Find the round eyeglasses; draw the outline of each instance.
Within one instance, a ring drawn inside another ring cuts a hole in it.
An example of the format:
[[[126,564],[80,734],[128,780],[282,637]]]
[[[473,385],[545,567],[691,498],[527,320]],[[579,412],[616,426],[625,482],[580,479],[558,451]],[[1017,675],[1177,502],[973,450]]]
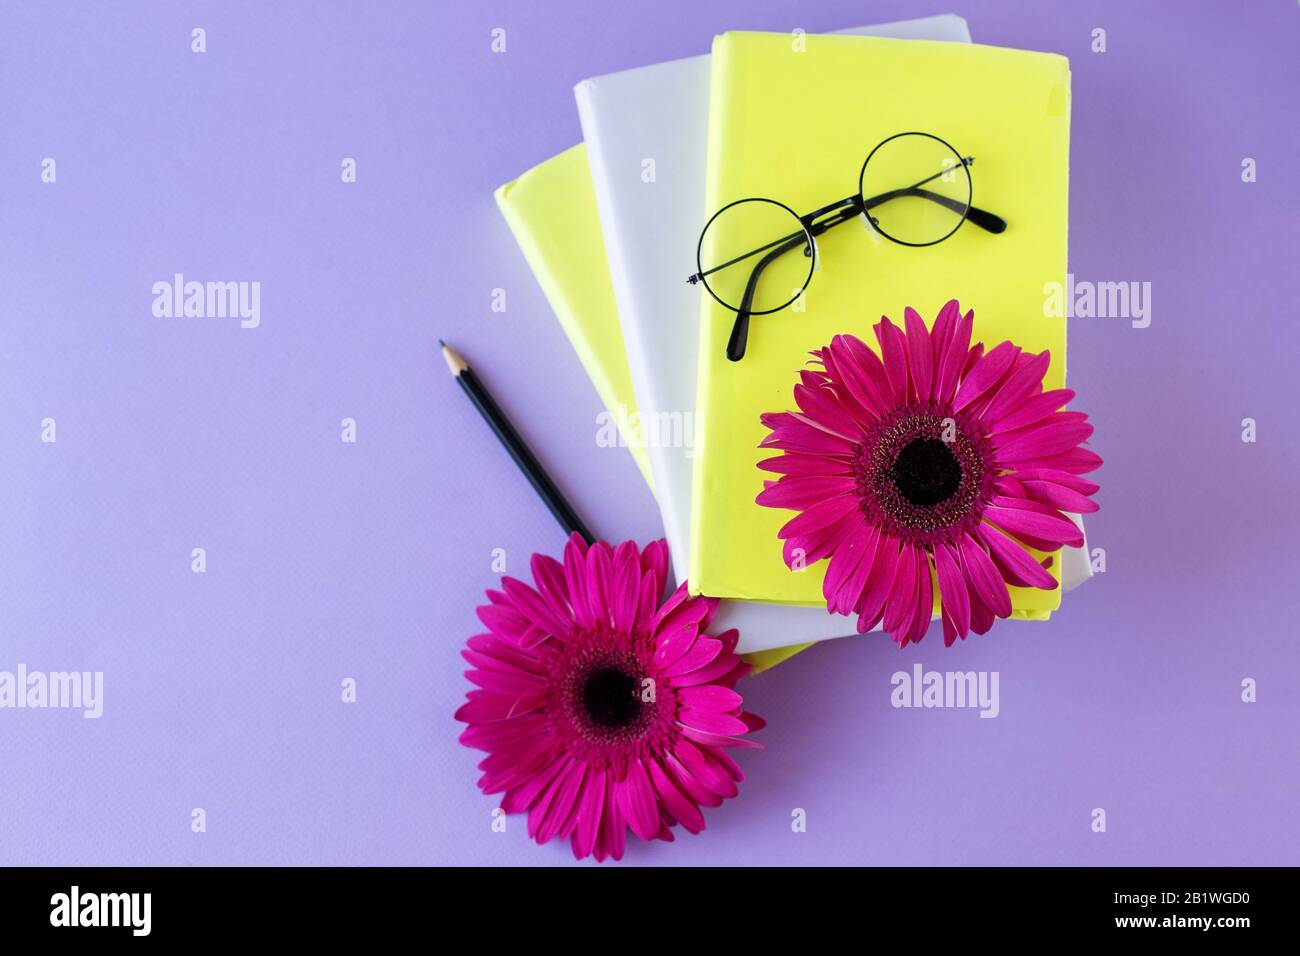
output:
[[[740,199],[719,209],[704,226],[697,248],[697,272],[686,280],[692,284],[701,283],[716,301],[737,314],[727,346],[727,357],[736,362],[746,354],[750,317],[780,311],[795,302],[807,288],[817,263],[816,237],[833,227],[863,215],[876,233],[891,241],[913,247],[931,246],[951,236],[966,220],[993,234],[1004,232],[1007,224],[1001,217],[972,205],[971,156],[962,156],[947,142],[931,133],[905,132],[886,138],[869,153],[859,172],[857,193],[801,216],[784,204],[769,198]]]

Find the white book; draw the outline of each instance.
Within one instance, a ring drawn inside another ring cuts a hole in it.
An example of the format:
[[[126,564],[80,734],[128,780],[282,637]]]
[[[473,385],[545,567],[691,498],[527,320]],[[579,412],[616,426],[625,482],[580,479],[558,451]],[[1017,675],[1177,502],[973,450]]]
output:
[[[707,54],[583,80],[575,90],[621,327],[641,422],[676,579],[687,579],[692,485],[692,450],[698,346],[699,290],[683,281],[695,268],[695,248],[708,212],[705,208],[710,60]],[[718,612],[716,627],[740,629],[740,652],[752,652],[853,634],[853,621],[818,608],[724,600]],[[842,31],[848,33],[894,38],[971,42],[964,19],[951,14]],[[1063,574],[1079,562],[1065,559]]]

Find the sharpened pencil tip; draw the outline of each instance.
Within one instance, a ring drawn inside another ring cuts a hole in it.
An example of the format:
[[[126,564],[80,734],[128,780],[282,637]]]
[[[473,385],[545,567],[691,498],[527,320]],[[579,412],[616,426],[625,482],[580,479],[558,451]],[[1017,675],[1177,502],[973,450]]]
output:
[[[443,340],[439,339],[442,353],[449,370],[453,376],[458,376],[469,368],[468,364],[464,358],[447,344]]]

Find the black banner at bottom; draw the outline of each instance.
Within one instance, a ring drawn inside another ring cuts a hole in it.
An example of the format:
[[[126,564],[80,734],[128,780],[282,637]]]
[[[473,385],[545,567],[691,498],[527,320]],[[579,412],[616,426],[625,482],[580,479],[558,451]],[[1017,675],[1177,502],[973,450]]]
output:
[[[1183,943],[1195,937],[1229,945],[1257,930],[1277,932],[1286,926],[1294,869],[983,869],[647,869],[584,866],[565,869],[321,868],[37,868],[0,870],[0,917],[7,942],[39,936],[43,942],[92,943],[156,940],[206,943],[274,940],[371,943],[408,938],[413,933],[483,933],[486,943],[506,934],[548,936],[570,924],[588,940],[595,930],[605,939],[635,938],[663,920],[716,921],[720,932],[755,933],[779,916],[782,932],[810,932],[823,941],[842,926],[860,939],[910,926],[928,943],[950,937],[972,940],[1106,937]]]

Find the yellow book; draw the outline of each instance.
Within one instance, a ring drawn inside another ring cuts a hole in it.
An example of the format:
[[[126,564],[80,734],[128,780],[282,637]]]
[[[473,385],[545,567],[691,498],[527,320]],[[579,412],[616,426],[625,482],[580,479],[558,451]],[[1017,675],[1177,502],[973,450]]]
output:
[[[496,201],[549,303],[611,418],[618,426],[647,483],[653,487],[645,446],[636,432],[636,404],[610,277],[585,146],[580,144],[536,166],[495,192]],[[746,654],[756,673],[776,665],[804,648],[799,646]]]
[[[635,400],[616,308],[584,144],[578,144],[496,189],[495,199],[544,294],[649,487],[654,489],[646,448],[635,427]]]
[[[784,564],[777,532],[793,514],[754,503],[767,475],[755,466],[771,453],[757,447],[767,433],[759,415],[794,408],[792,389],[811,349],[827,344],[837,333],[853,333],[876,349],[871,327],[884,314],[901,324],[905,306],[915,307],[929,324],[950,297],[975,312],[975,339],[990,347],[1007,338],[1029,351],[1052,351],[1044,388],[1062,387],[1065,375],[1065,319],[1044,317],[1044,286],[1066,278],[1070,80],[1068,61],[1062,56],[973,45],[808,34],[796,45],[787,34],[729,33],[716,38],[713,47],[707,205],[700,222],[731,201],[757,196],[778,200],[802,215],[857,192],[861,164],[875,145],[898,132],[921,131],[940,136],[965,156],[972,155],[973,203],[1006,218],[1007,231],[997,236],[965,224],[943,243],[917,249],[884,240],[860,217],[818,237],[817,269],[799,306],[752,318],[747,355],[736,363],[725,356],[735,315],[703,292],[691,544],[692,590],[719,597],[821,606],[825,561],[794,574]],[[1058,606],[1061,592],[1012,587],[1013,617],[1044,619]]]

